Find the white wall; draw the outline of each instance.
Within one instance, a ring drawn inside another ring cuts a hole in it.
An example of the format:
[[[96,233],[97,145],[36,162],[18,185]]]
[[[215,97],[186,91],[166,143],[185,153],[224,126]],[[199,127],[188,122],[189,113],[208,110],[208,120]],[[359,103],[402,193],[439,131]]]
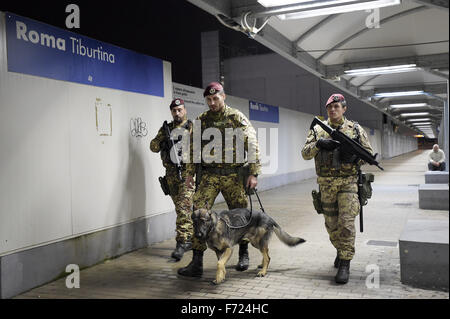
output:
[[[274,105],[310,114],[326,116],[325,103],[331,94],[340,92],[337,88],[311,74],[277,54],[262,54],[262,55],[232,58],[224,61],[225,87],[228,93],[271,105]],[[348,109],[346,114],[348,118],[358,122],[364,126],[380,130],[382,122],[382,113],[365,103],[347,94]]]
[[[233,58],[224,61],[225,86],[229,93],[252,99],[259,102],[279,106],[296,111],[302,111],[305,117],[310,114],[326,116],[326,110],[324,106],[329,96],[334,93],[339,92],[335,87],[300,68],[277,54],[263,54],[263,55]],[[390,131],[383,132],[383,118],[382,113],[365,103],[347,95],[346,97],[348,105],[346,117],[357,122],[364,127],[368,134],[371,143],[376,153],[380,154],[379,158],[389,158],[410,152],[417,149],[417,140],[413,137],[414,131],[404,128],[398,133]],[[370,136],[370,129],[375,129],[374,135]]]
[[[388,159],[394,157],[414,151],[418,149],[418,143],[417,139],[412,136],[408,136],[403,134],[394,132],[391,125],[385,124],[383,130],[383,143],[382,141],[383,149],[383,158]]]
[[[164,61],[164,98],[78,84],[7,72],[6,47],[4,14],[0,14],[0,255],[106,228],[147,216],[154,215],[173,210],[173,205],[169,197],[163,197],[157,177],[165,173],[158,155],[149,151],[150,140],[155,136],[163,121],[170,118],[169,104],[172,98],[171,65]],[[95,103],[97,97],[112,105],[112,136],[102,137],[97,133]],[[130,133],[130,119],[140,117],[147,123],[148,135],[143,139],[132,137]]]
[[[163,121],[171,118],[169,108],[172,97],[171,64],[164,61],[164,98],[78,84],[7,72],[6,42],[4,28],[4,15],[0,14],[0,255],[6,254],[108,228],[142,218],[172,211],[173,205],[169,197],[163,196],[157,178],[165,173],[158,154],[151,153],[149,149],[150,140],[155,136]],[[269,128],[278,128],[276,168],[270,175],[278,175],[314,169],[314,161],[304,161],[300,155],[313,115],[280,107],[280,124],[252,121],[255,129],[266,128],[269,135]],[[105,137],[99,136],[96,126],[95,102],[97,98],[112,106],[112,136]],[[147,123],[148,135],[143,138],[132,137],[130,133],[130,120],[138,116]],[[202,89],[192,88],[199,102],[188,107],[189,118],[194,118],[207,108],[202,102]],[[227,103],[249,116],[248,100],[228,95]],[[262,169],[266,176],[269,171],[268,166]],[[378,139],[376,132],[374,139],[379,146]]]

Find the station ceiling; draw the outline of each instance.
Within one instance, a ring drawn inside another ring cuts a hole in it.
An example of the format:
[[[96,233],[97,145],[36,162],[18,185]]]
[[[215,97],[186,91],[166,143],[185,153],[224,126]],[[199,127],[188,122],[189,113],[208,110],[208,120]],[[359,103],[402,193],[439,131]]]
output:
[[[237,31],[242,32],[299,66],[334,85],[342,91],[364,101],[390,117],[395,122],[431,137],[435,134],[443,115],[444,104],[448,101],[449,52],[449,14],[448,1],[440,0],[399,0],[398,4],[369,11],[364,10],[342,13],[335,13],[303,18],[283,19],[281,14],[295,13],[295,4],[272,7],[265,7],[257,0],[187,0],[191,3],[217,17],[221,23]],[[413,70],[401,73],[350,75],[349,70],[369,69],[394,66],[409,65]],[[423,118],[423,115],[404,116],[405,113],[427,113],[432,125],[433,133],[428,133],[416,128],[411,120]],[[418,95],[391,97],[380,97],[380,93],[418,91]],[[327,5],[334,1],[326,0],[308,1],[302,0],[303,4]],[[399,109],[390,105],[413,104],[418,106]],[[374,2],[369,0],[350,1],[346,3],[361,3]]]

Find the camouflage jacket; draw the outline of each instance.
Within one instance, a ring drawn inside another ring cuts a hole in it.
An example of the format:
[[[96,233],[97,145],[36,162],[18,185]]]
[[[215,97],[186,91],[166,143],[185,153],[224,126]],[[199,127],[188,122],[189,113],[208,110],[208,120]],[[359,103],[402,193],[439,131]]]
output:
[[[360,166],[365,163],[361,160],[356,163],[341,163],[337,166],[333,164],[333,156],[337,154],[331,151],[321,150],[316,146],[316,142],[321,138],[328,139],[332,138],[320,126],[316,125],[309,133],[305,145],[302,150],[302,155],[305,160],[315,159],[316,174],[320,177],[341,177],[356,176]],[[328,119],[327,124],[335,129],[337,129],[358,142],[368,151],[373,154],[373,151],[368,138],[367,134],[363,128],[355,122],[348,120],[344,117],[340,123],[336,124],[332,124]]]
[[[162,126],[158,132],[157,136],[152,140],[150,144],[150,148],[152,152],[156,153],[160,152],[162,161],[164,166],[167,170],[171,171],[175,170],[175,164],[171,160],[169,150],[161,147],[162,142],[168,139],[164,130]],[[185,129],[185,135],[188,139],[192,131],[193,127],[192,122],[186,119],[183,122],[176,125],[173,121],[168,124],[169,128],[171,132],[175,129],[179,128],[181,134]],[[182,156],[183,152],[182,147],[183,143],[182,142],[183,139],[176,141],[175,147],[176,146],[181,159],[183,158]],[[185,166],[183,163],[183,169]]]
[[[222,112],[213,112],[209,110],[198,116],[197,120],[201,122],[201,134],[197,135],[202,137],[207,129],[205,137],[211,135],[220,131],[221,136],[221,140],[217,141],[215,136],[209,140],[201,140],[201,156],[201,163],[203,167],[226,168],[235,168],[248,163],[251,175],[257,175],[261,174],[261,169],[259,149],[255,130],[246,116],[239,111],[226,105]],[[191,159],[199,158],[200,154],[200,149],[194,150],[191,135]],[[195,176],[195,163],[187,164],[187,174],[191,176]],[[219,151],[212,147],[211,143],[220,146],[222,154],[216,153]],[[233,132],[237,132],[233,137]],[[199,161],[193,161],[194,163]]]

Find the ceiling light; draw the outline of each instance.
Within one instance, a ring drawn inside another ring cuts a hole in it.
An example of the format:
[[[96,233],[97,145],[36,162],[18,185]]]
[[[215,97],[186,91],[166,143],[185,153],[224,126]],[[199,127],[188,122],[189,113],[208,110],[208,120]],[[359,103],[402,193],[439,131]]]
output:
[[[415,64],[410,64],[406,65],[389,66],[385,67],[379,67],[360,69],[350,70],[344,71],[347,75],[352,76],[358,76],[377,75],[386,74],[399,73],[415,71],[418,69]]]
[[[408,96],[423,95],[427,94],[423,91],[404,91],[400,92],[392,92],[378,93],[373,96],[379,98],[386,97],[393,97]]]
[[[421,122],[417,123],[412,123],[412,125],[417,126],[427,125],[431,125],[433,123],[429,122]]]
[[[307,18],[316,16],[329,15],[349,12],[367,10],[400,4],[401,0],[382,0],[366,1],[334,0],[327,1],[310,1],[304,4],[292,5],[287,11],[285,7],[278,12],[275,10],[274,14],[278,14],[278,17],[283,20]],[[264,0],[259,0],[258,2],[262,2]],[[269,1],[273,3],[275,1]]]
[[[311,2],[311,0],[258,0],[258,3],[265,7],[271,7],[289,5],[294,4],[307,2]]]
[[[392,108],[396,109],[411,108],[422,107],[426,107],[429,105],[426,103],[414,103],[410,104],[394,104],[389,106]]]
[[[429,121],[432,119],[428,118],[423,118],[419,119],[408,119],[405,121],[410,122],[418,122]]]
[[[417,113],[403,113],[399,115],[402,117],[406,117],[419,116],[423,116],[431,114],[428,112],[419,112]]]

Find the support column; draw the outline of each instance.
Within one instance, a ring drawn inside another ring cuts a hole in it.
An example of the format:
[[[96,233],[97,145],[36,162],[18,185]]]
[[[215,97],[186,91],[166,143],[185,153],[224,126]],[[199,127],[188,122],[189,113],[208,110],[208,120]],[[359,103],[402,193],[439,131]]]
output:
[[[206,87],[209,83],[214,82],[222,82],[221,75],[220,64],[221,56],[220,58],[219,35],[219,31],[212,31],[208,32],[201,32],[201,42],[202,64],[202,79],[203,87]]]
[[[443,136],[444,146],[444,151],[446,158],[446,171],[449,171],[449,82],[447,79],[447,100],[444,104],[443,121],[444,119],[444,132]]]

